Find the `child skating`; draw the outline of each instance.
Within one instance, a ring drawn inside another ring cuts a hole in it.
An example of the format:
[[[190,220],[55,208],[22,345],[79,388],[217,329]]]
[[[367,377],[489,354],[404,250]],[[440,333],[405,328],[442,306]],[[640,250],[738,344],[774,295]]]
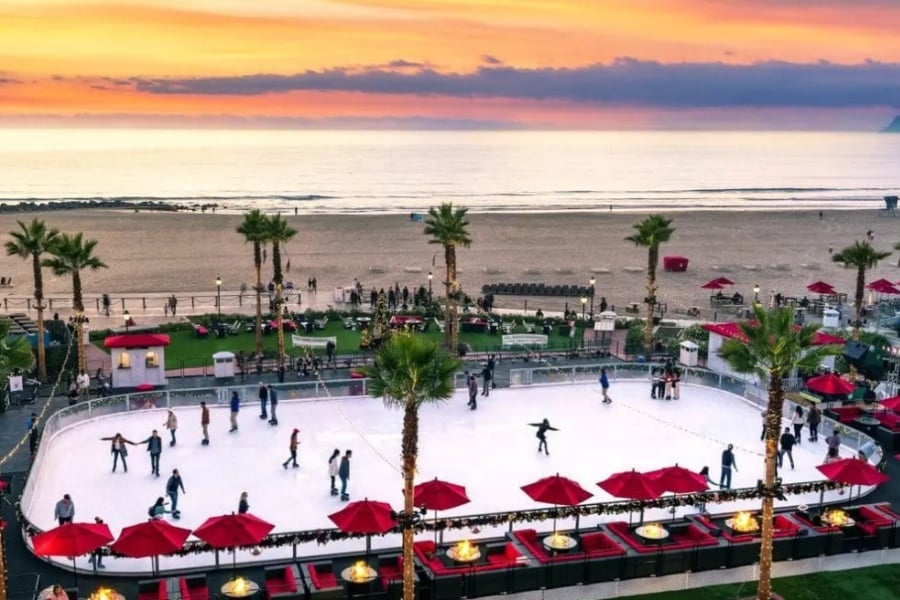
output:
[[[559,431],[558,429],[551,426],[548,419],[545,418],[541,423],[530,423],[529,425],[539,428],[535,436],[539,439],[538,451],[540,454],[542,447],[546,455],[549,455],[548,445],[546,438],[546,431]]]

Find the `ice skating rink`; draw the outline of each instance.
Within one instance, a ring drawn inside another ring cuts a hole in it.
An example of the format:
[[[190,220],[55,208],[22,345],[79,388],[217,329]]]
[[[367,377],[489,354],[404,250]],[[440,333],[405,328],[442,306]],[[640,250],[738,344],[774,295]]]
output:
[[[402,414],[374,398],[346,398],[280,402],[277,428],[258,418],[258,401],[243,404],[237,433],[230,433],[227,407],[211,408],[210,446],[202,446],[199,408],[178,408],[178,444],[170,449],[164,425],[166,410],[135,411],[96,418],[68,427],[42,443],[48,444],[33,492],[23,500],[22,511],[35,525],[46,530],[55,526],[54,505],[66,492],[76,504],[75,521],[92,521],[96,515],[106,520],[115,536],[123,527],[147,520],[147,510],[159,496],[165,496],[165,483],[173,468],[179,468],[187,492],[179,497],[180,527],[197,528],[207,517],[236,512],[241,491],[249,494],[250,512],[276,525],[274,532],[334,527],[328,516],[345,505],[330,494],[326,463],[333,449],[353,449],[349,490],[352,500],[367,498],[402,508],[400,460]],[[471,503],[441,514],[447,516],[543,507],[520,490],[521,486],[556,472],[576,480],[596,495],[587,502],[614,500],[595,484],[618,470],[653,470],[676,463],[695,470],[708,465],[713,478],[718,480],[721,453],[727,443],[734,443],[737,467],[732,487],[754,486],[763,470],[759,409],[738,397],[713,388],[683,384],[680,401],[650,400],[646,381],[613,381],[611,406],[602,404],[597,384],[571,384],[494,390],[490,398],[479,398],[478,411],[469,411],[463,391],[442,405],[422,408],[418,481],[438,478],[466,486]],[[110,443],[99,439],[119,432],[135,443],[147,438],[156,427],[164,442],[159,478],[152,477],[146,446],[129,447],[129,472],[111,472]],[[796,470],[782,469],[785,482],[822,480],[815,466],[824,462],[826,430],[817,444],[808,443],[805,429],[803,443],[794,450]],[[299,546],[300,556],[362,549],[364,542],[357,539],[319,545],[312,543]],[[533,423],[545,418],[560,431],[548,432],[550,455],[538,454]],[[150,571],[149,559],[107,559],[107,571]],[[181,567],[213,564],[212,553],[159,559],[163,571],[176,560]],[[299,469],[281,468],[288,455],[289,438],[294,426],[300,429]],[[710,512],[758,507],[758,500],[728,505],[709,505]],[[372,539],[373,548],[400,546],[399,535]],[[290,555],[292,548],[266,549],[257,561]],[[790,504],[816,504],[819,494],[789,497]],[[473,537],[470,531],[447,531],[447,539]],[[662,511],[647,510],[647,520],[671,517]],[[239,551],[237,560],[254,560],[249,552]],[[599,522],[600,516],[580,520],[583,526]],[[838,500],[837,492],[828,492],[826,500]],[[504,533],[485,529],[480,536]],[[77,563],[87,568],[87,557]],[[853,455],[845,447],[841,456]]]

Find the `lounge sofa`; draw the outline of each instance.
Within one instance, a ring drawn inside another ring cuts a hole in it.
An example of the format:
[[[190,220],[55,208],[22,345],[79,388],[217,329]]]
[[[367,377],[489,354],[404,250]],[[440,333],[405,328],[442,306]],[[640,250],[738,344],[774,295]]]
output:
[[[169,597],[178,597],[182,600],[208,600],[210,598],[206,575],[198,575],[200,576],[181,577],[169,580],[168,587]]]
[[[168,596],[168,587],[166,579],[158,579],[154,580],[138,581],[138,593],[137,600],[167,600]]]
[[[512,532],[514,536],[541,564],[579,560],[584,560],[587,555],[583,552],[574,551],[552,556],[545,551],[542,541],[538,537],[536,530],[532,529],[525,529]]]
[[[309,590],[312,597],[323,599],[331,599],[342,598],[346,596],[345,590],[338,579],[334,571],[334,568],[331,562],[323,562],[321,563],[307,563],[305,572],[308,576]]]
[[[264,587],[268,597],[272,600],[298,600],[305,595],[302,586],[302,581],[298,569],[294,564],[281,567],[267,567],[264,571]]]

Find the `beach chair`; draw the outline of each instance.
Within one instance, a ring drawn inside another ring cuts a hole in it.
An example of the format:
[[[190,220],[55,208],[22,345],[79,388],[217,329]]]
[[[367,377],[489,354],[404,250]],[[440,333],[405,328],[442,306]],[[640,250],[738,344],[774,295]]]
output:
[[[439,332],[443,333],[444,331],[444,323],[441,321],[436,317],[433,318],[434,322],[439,331]]]
[[[356,321],[351,317],[347,317],[343,319],[343,325],[345,329],[351,330],[355,330],[356,328]]]
[[[535,333],[535,327],[533,323],[528,322],[523,319],[521,322],[523,327],[524,328],[526,333],[532,334]]]
[[[242,324],[241,320],[237,320],[230,325],[226,326],[229,334],[233,335],[237,335],[241,334]]]
[[[515,322],[502,322],[501,327],[504,334],[511,334],[515,326]]]
[[[314,325],[316,329],[324,329],[327,325],[328,321],[328,317],[326,316],[321,319],[318,319],[314,320]]]

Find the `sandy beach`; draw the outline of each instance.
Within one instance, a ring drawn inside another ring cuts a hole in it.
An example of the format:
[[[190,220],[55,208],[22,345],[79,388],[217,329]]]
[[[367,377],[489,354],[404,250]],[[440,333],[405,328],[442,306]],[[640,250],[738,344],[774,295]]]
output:
[[[660,298],[672,312],[694,306],[709,308],[709,292],[699,287],[710,279],[725,275],[737,283],[725,293],[738,292],[752,299],[754,283],[759,285],[765,298],[774,289],[786,295],[803,296],[807,284],[822,279],[851,294],[856,274],[832,262],[828,249],[838,250],[874,230],[876,247],[887,251],[900,237],[900,220],[871,211],[828,211],[820,221],[817,211],[791,212],[674,212],[675,236],[661,249],[661,255],[683,255],[691,260],[687,273],[664,273],[660,264]],[[236,215],[87,210],[0,216],[0,231],[14,230],[16,219],[43,218],[53,227],[99,240],[96,253],[110,268],[84,275],[85,294],[200,294],[214,294],[216,276],[223,277],[222,295],[236,293],[242,284],[252,287],[254,278],[251,249],[234,230],[242,218]],[[586,285],[592,273],[596,278],[596,304],[602,297],[620,308],[644,298],[646,252],[623,240],[642,214],[602,213],[528,214],[470,214],[472,247],[457,251],[463,287],[473,297],[480,295],[483,283],[524,282]],[[291,271],[285,276],[303,291],[303,308],[334,305],[332,289],[359,279],[365,287],[428,285],[427,272],[434,271],[435,294],[439,293],[443,261],[442,247],[428,243],[421,223],[412,223],[407,216],[286,216],[299,233],[286,249]],[[31,295],[31,262],[4,256],[0,275],[13,278],[15,287],[2,290],[9,299]],[[70,279],[44,275],[47,295],[69,296]],[[868,276],[900,281],[896,257],[888,258]],[[561,310],[565,299],[529,300],[529,309]],[[523,298],[497,296],[497,307],[522,308]],[[315,298],[305,291],[307,278],[317,276],[319,293]],[[163,313],[161,300],[146,313]],[[578,308],[578,298],[570,298],[568,306]],[[268,262],[263,272],[272,275]]]

